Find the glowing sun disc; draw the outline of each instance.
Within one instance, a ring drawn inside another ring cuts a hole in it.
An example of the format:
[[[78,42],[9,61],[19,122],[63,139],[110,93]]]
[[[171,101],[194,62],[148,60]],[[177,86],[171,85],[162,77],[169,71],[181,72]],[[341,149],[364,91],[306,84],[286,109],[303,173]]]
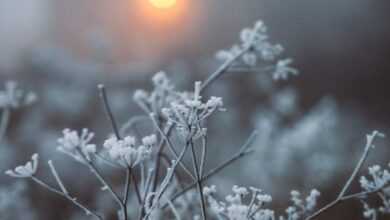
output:
[[[154,7],[162,9],[168,9],[174,7],[176,4],[176,0],[149,0],[149,1]]]

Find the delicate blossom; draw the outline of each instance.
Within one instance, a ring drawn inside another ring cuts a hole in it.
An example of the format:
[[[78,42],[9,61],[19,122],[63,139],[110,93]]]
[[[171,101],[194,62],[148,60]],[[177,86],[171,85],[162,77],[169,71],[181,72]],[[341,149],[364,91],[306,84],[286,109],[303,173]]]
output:
[[[276,80],[285,80],[291,75],[297,75],[299,71],[294,68],[290,67],[291,62],[292,64],[292,59],[288,59],[290,58],[286,59],[280,60],[276,63],[275,70],[273,74],[273,79]]]
[[[280,216],[280,220],[297,220],[309,214],[313,211],[317,204],[318,197],[320,196],[320,192],[318,190],[314,189],[313,189],[307,197],[306,197],[304,201],[300,192],[295,190],[291,191],[290,196],[291,194],[291,200],[293,204],[286,209],[286,212],[287,216]]]
[[[5,173],[10,176],[20,178],[24,178],[31,177],[36,173],[38,166],[38,161],[39,157],[38,154],[33,154],[31,158],[31,161],[29,161],[24,165],[17,166],[14,170],[7,170]]]
[[[278,60],[277,58],[284,50],[280,44],[273,44],[269,41],[266,27],[262,21],[257,21],[253,27],[249,28],[244,28],[240,33],[241,44],[232,46],[229,50],[223,50],[216,53],[216,58],[225,62],[234,62],[233,64],[237,66],[247,66],[251,68],[259,65],[265,69],[274,69],[273,76],[274,80],[285,79],[290,75],[297,75],[298,71],[290,66],[292,59],[284,59]]]
[[[205,129],[201,127],[201,123],[207,119],[210,116],[217,111],[224,111],[222,98],[212,96],[205,102],[202,101],[202,97],[200,93],[201,82],[195,82],[194,91],[192,95],[177,101],[171,103],[170,106],[162,109],[162,113],[165,118],[169,121],[175,123],[177,128],[179,132],[185,136],[191,132],[193,133],[195,138],[201,136],[205,131]]]
[[[263,206],[268,203],[272,201],[272,197],[266,194],[262,194],[260,189],[252,187],[249,188],[237,186],[236,185],[232,187],[233,194],[226,196],[225,201],[218,201],[215,197],[216,192],[217,194],[216,186],[215,185],[208,187],[204,187],[203,193],[206,197],[212,211],[219,217],[225,217],[226,219],[233,220],[251,219],[258,220],[275,220],[274,211],[264,208]],[[245,198],[250,196],[248,204]]]
[[[106,140],[103,146],[108,152],[109,157],[112,161],[121,165],[125,167],[133,167],[141,163],[147,159],[151,156],[151,148],[156,144],[157,140],[156,135],[151,135],[143,138],[142,141],[143,144],[137,147],[136,146],[136,140],[134,137],[128,136],[123,139],[118,140],[116,137],[112,137]]]
[[[83,129],[80,135],[77,131],[67,129],[63,129],[63,137],[58,139],[58,143],[59,145],[57,149],[61,152],[69,155],[75,159],[81,162],[91,161],[91,155],[96,154],[96,145],[90,143],[94,136],[94,133],[88,131],[88,129]]]
[[[365,211],[364,216],[369,219],[375,219],[378,213],[386,214],[390,214],[390,173],[388,169],[384,169],[377,165],[369,167],[369,173],[370,177],[362,176],[360,179],[360,184],[362,188],[363,188],[365,192],[375,192],[382,201],[381,205],[377,208],[371,207],[365,202],[363,202]]]

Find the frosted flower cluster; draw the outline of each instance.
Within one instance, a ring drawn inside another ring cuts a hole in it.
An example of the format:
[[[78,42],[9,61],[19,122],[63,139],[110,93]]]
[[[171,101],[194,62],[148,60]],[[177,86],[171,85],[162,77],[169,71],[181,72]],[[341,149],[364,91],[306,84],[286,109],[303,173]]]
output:
[[[13,109],[21,107],[30,105],[36,101],[37,97],[34,92],[28,92],[23,90],[19,88],[18,87],[17,83],[13,81],[9,81],[5,83],[5,89],[2,91],[0,91],[0,108],[13,108]]]
[[[117,163],[124,167],[129,167],[131,168],[141,163],[146,159],[150,158],[152,152],[151,148],[156,145],[157,139],[155,135],[151,135],[143,138],[142,141],[142,145],[136,147],[136,138],[129,136],[125,137],[123,140],[119,140],[115,137],[112,137],[106,140],[103,146],[107,151],[110,159],[115,163]]]
[[[379,165],[375,165],[369,168],[369,173],[370,177],[362,176],[360,179],[360,184],[363,189],[367,192],[376,192],[381,201],[381,205],[377,208],[370,207],[367,203],[363,201],[365,211],[364,216],[369,219],[376,219],[377,213],[386,214],[390,214],[390,174],[389,170],[381,168]],[[389,166],[390,168],[390,163]]]
[[[81,134],[74,130],[64,129],[63,132],[63,136],[57,140],[59,145],[57,149],[62,152],[81,162],[88,162],[92,160],[91,156],[96,153],[96,145],[90,143],[94,136],[94,134],[87,129],[82,130]]]
[[[233,45],[231,49],[227,50],[223,50],[219,51],[216,55],[217,59],[224,61],[224,62],[237,60],[236,61],[235,65],[243,65],[249,67],[261,66],[262,62],[267,63],[277,61],[274,67],[273,76],[274,80],[285,79],[290,75],[297,75],[298,71],[290,66],[293,60],[289,58],[285,59],[277,60],[275,59],[284,51],[283,47],[279,44],[272,44],[269,40],[267,28],[262,21],[257,21],[253,27],[249,28],[245,28],[241,31],[240,38],[241,41],[239,45]]]
[[[194,93],[186,99],[178,100],[170,103],[170,106],[162,109],[162,114],[167,120],[176,124],[176,128],[180,131],[180,133],[185,135],[191,132],[195,133],[195,137],[201,134],[206,131],[204,128],[201,128],[201,123],[216,111],[224,111],[222,98],[212,96],[205,102],[202,101],[202,97],[200,94],[201,82],[197,81],[199,82],[195,82],[195,86]]]
[[[216,214],[218,218],[222,219],[237,220],[247,219],[262,220],[275,220],[274,211],[264,208],[264,205],[272,201],[272,197],[266,194],[262,194],[261,190],[253,187],[248,188],[244,187],[237,186],[233,186],[232,189],[233,194],[226,196],[225,201],[219,201],[214,197],[217,191],[215,185],[208,187],[204,187],[203,193],[206,197],[212,211]],[[248,200],[250,197],[249,202],[244,202]]]
[[[207,101],[203,101],[200,94],[202,82],[195,82],[194,88],[194,92],[178,92],[174,90],[174,88],[164,72],[158,72],[153,78],[154,90],[149,93],[142,90],[138,90],[135,92],[133,97],[136,102],[146,113],[150,114],[154,117],[163,118],[169,122],[175,124],[179,132],[183,135],[187,135],[190,131],[198,138],[206,130],[201,127],[202,122],[215,112],[218,111],[224,111],[222,98],[220,97],[211,96]]]
[[[319,191],[315,189],[313,189],[308,196],[304,199],[302,198],[301,193],[295,190],[291,191],[291,200],[293,204],[286,209],[286,216],[282,216],[281,215],[280,220],[297,220],[307,216],[309,214],[313,211],[317,204],[317,200],[320,195]]]
[[[29,161],[24,165],[17,166],[14,170],[7,170],[5,173],[11,177],[24,178],[32,177],[36,172],[38,167],[38,158],[39,158],[38,154],[33,154],[31,158],[31,161]]]

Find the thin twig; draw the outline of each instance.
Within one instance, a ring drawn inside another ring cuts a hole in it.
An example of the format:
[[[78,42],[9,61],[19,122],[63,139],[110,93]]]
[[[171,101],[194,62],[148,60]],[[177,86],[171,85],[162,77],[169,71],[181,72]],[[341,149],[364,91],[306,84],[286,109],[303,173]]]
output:
[[[163,152],[166,141],[165,137],[164,139],[163,137],[160,141],[158,148],[157,154],[155,162],[154,171],[154,175],[152,183],[152,189],[150,190],[154,191],[156,190],[158,178],[160,171],[160,160],[162,152]],[[169,123],[165,129],[164,133],[164,135],[165,133],[168,138],[173,128],[173,125],[170,124]]]
[[[86,163],[90,170],[97,178],[101,183],[103,186],[103,188],[108,190],[118,204],[122,210],[123,215],[124,214],[127,213],[127,209],[125,205],[122,202],[119,196],[118,195],[106,181],[103,177],[98,170],[91,161],[89,161]],[[125,214],[124,219],[127,220],[127,215],[126,216]]]
[[[180,162],[183,158],[190,145],[187,140],[187,143],[181,152],[178,158],[174,163],[170,169],[174,170],[173,171],[171,175],[172,176],[167,176],[163,182],[160,189],[159,188],[159,192],[157,193],[155,201],[158,203],[165,191],[168,187],[169,184],[168,184],[171,180],[174,174],[174,171],[179,164]],[[155,203],[154,203],[151,208],[146,215],[142,218],[144,219],[148,219],[149,215],[150,215],[157,204]],[[168,173],[167,175],[169,175]]]
[[[118,140],[120,139],[120,135],[117,124],[112,112],[108,101],[107,94],[105,88],[106,87],[102,84],[99,84],[98,87],[100,94],[100,96],[103,102],[105,110],[109,120],[111,123],[114,133]]]
[[[132,175],[131,177],[131,175],[132,171],[130,167],[129,166],[126,170],[126,176],[125,185],[125,189],[123,194],[124,196],[122,204],[123,203],[126,207],[128,200],[129,195],[129,191],[131,180]]]
[[[154,113],[151,113],[150,116],[151,119],[161,135],[165,140],[169,149],[171,152],[175,157],[175,159],[178,159],[179,156],[172,143],[165,133],[162,130],[158,124],[155,118],[155,117]],[[179,163],[180,167],[182,167],[185,172],[194,180],[196,179],[189,170],[186,166],[181,160]]]
[[[335,206],[341,202],[352,198],[356,198],[356,196],[360,196],[362,194],[353,194],[349,196],[345,196],[345,194],[361,169],[363,165],[367,158],[368,154],[373,147],[373,143],[376,137],[383,137],[383,134],[379,133],[378,131],[374,131],[371,135],[367,135],[367,139],[364,151],[361,157],[353,171],[351,175],[342,189],[335,200],[327,204],[306,218],[305,220],[310,220],[315,218],[322,214],[331,208]]]
[[[133,179],[133,183],[134,189],[135,190],[138,203],[141,205],[143,202],[142,203],[141,193],[139,189],[137,179],[134,174],[135,173],[131,173],[131,178]]]
[[[200,201],[202,217],[203,220],[207,220],[206,212],[205,201],[203,193],[202,179],[200,174],[197,160],[193,142],[191,138],[190,142],[192,159],[193,163],[193,167],[196,177],[196,183],[198,190],[199,195],[200,197]]]
[[[118,140],[122,139],[121,135],[120,135],[116,121],[109,104],[108,100],[107,93],[103,84],[99,84],[98,87],[108,118],[111,123],[113,130],[115,135]],[[124,220],[127,220],[127,209],[128,191],[130,183],[130,178],[133,178],[133,183],[137,196],[137,197],[139,204],[142,204],[139,190],[136,179],[135,180],[133,172],[131,172],[131,168],[128,168],[127,172],[128,172],[129,176],[126,180],[125,187],[125,193],[123,201],[120,202],[123,210],[122,211],[124,216]],[[109,188],[109,189],[116,199],[120,201],[119,197],[113,190]]]
[[[220,77],[225,73],[226,73],[229,68],[234,64],[234,62],[247,52],[247,51],[251,49],[252,45],[250,43],[249,45],[243,48],[236,54],[231,58],[227,60],[212,74],[208,77],[202,85],[200,90],[201,92],[204,90],[212,83]]]

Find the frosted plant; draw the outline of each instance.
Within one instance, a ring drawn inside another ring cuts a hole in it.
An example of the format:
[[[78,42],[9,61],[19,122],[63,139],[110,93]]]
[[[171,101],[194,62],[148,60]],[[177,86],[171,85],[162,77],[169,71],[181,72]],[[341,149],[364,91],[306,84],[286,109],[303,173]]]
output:
[[[319,190],[313,189],[307,197],[306,197],[304,201],[301,197],[301,193],[295,190],[291,191],[291,200],[293,204],[293,205],[288,207],[286,210],[286,216],[282,216],[281,215],[280,220],[295,220],[302,219],[307,216],[313,211],[317,204],[317,200],[320,194]]]
[[[36,172],[38,167],[38,158],[39,158],[38,154],[33,154],[31,158],[31,161],[29,161],[24,165],[17,166],[14,170],[8,170],[7,169],[6,174],[13,177],[22,178],[32,177]]]
[[[217,59],[224,61],[227,69],[233,66],[235,67],[231,69],[246,67],[253,68],[260,65],[262,71],[269,71],[271,70],[274,80],[287,79],[289,75],[296,75],[299,73],[295,68],[289,67],[293,60],[289,58],[279,60],[275,59],[283,52],[283,47],[279,44],[272,44],[269,40],[266,27],[262,21],[257,21],[253,27],[249,28],[244,28],[241,32],[240,37],[241,41],[239,45],[234,45],[231,49],[219,51],[216,55]],[[268,63],[271,63],[276,60],[276,64],[270,66]],[[267,64],[267,66],[263,65]]]
[[[137,165],[150,158],[151,154],[151,148],[157,144],[157,139],[155,135],[147,136],[142,139],[143,145],[136,147],[136,142],[135,138],[130,136],[126,137],[122,140],[118,140],[116,137],[112,137],[105,141],[104,146],[108,153],[110,160],[114,163],[118,163],[124,167],[128,167],[132,168]]]
[[[94,133],[89,132],[88,129],[83,129],[80,136],[77,131],[72,130],[68,129],[63,129],[63,137],[58,139],[59,147],[58,145],[58,150],[70,156],[79,161],[84,163],[92,160],[90,156],[96,153],[96,144],[90,144],[90,142],[94,136]]]
[[[200,136],[202,132],[205,132],[205,128],[201,128],[201,123],[216,111],[224,111],[222,98],[213,96],[206,102],[202,102],[200,92],[201,86],[201,82],[195,82],[195,87],[194,91],[193,96],[186,99],[180,100],[170,103],[170,107],[164,108],[163,107],[162,112],[166,119],[172,123],[175,123],[176,127],[184,137],[188,135],[191,129],[194,133],[196,137]],[[191,126],[195,126],[192,129]]]
[[[263,194],[261,190],[253,187],[248,188],[244,187],[234,186],[232,188],[233,194],[226,196],[225,201],[219,201],[214,197],[217,191],[215,185],[204,188],[203,192],[206,196],[211,209],[213,213],[215,213],[218,219],[239,220],[245,219],[264,220],[275,220],[275,215],[273,211],[264,207],[272,201],[272,196],[265,194]],[[248,202],[244,202],[244,200],[248,200]]]
[[[370,177],[368,178],[363,175],[360,179],[360,185],[364,191],[361,197],[363,201],[365,211],[364,212],[364,217],[371,219],[376,219],[381,214],[390,214],[390,172],[386,169],[382,169],[378,164],[369,168],[369,173]],[[381,201],[381,205],[377,208],[373,208],[369,206],[367,202],[364,201],[365,197],[371,193],[375,193]],[[390,167],[390,163],[388,166]]]
[[[285,80],[287,79],[289,75],[297,75],[298,73],[299,72],[295,69],[289,66],[292,62],[292,59],[288,58],[287,59],[279,60],[276,65],[275,70],[273,75],[273,79],[275,80],[279,80],[280,79]]]
[[[236,161],[253,152],[252,144],[259,131],[255,130],[237,152],[211,169],[206,166],[209,145],[208,119],[225,110],[222,97],[206,97],[204,91],[223,75],[235,68],[243,66],[249,70],[258,66],[263,70],[272,70],[274,79],[285,79],[289,75],[294,75],[298,72],[290,66],[291,59],[276,59],[282,53],[282,46],[269,43],[265,27],[262,22],[257,22],[253,27],[242,31],[240,44],[227,51],[220,52],[217,56],[225,61],[218,69],[202,82],[198,81],[194,83],[194,88],[187,91],[177,91],[165,73],[159,71],[152,79],[153,87],[152,91],[138,90],[134,93],[133,99],[143,111],[144,115],[134,115],[124,127],[131,127],[141,120],[151,124],[152,131],[148,130],[149,136],[145,136],[143,131],[130,136],[124,134],[113,114],[105,86],[101,84],[97,86],[114,135],[106,139],[101,149],[91,141],[95,135],[85,128],[81,132],[65,129],[62,137],[58,139],[58,150],[79,162],[77,165],[84,166],[89,170],[98,183],[102,192],[110,196],[115,206],[106,205],[113,208],[112,213],[101,213],[90,208],[73,195],[66,186],[52,160],[48,160],[47,164],[57,186],[53,186],[37,176],[38,164],[38,156],[34,154],[31,161],[5,173],[12,177],[30,179],[46,189],[66,199],[81,210],[89,217],[101,220],[108,218],[108,214],[114,213],[117,220],[137,219],[142,220],[169,219],[200,219],[205,220],[215,218],[237,220],[247,219],[266,220],[276,220],[276,214],[269,206],[272,198],[258,189],[235,186],[232,189],[233,193],[227,196],[223,202],[216,198],[216,187],[203,187],[205,182]],[[375,192],[365,190],[357,194],[347,194],[351,184],[356,178],[369,152],[373,147],[374,138],[383,135],[376,131],[367,136],[367,143],[364,153],[350,177],[335,200],[321,208],[316,209],[319,192],[312,190],[304,200],[296,190],[291,193],[293,205],[287,209],[287,216],[281,216],[280,220],[314,219],[342,201],[350,199],[361,199],[363,194],[367,195]],[[106,173],[101,172],[100,166],[108,165],[126,172],[124,183],[112,183],[106,179]],[[290,106],[294,103],[286,103],[282,100],[273,104]],[[191,168],[185,158],[188,153],[191,160]],[[376,178],[384,178],[384,173],[376,173]],[[191,199],[184,199],[186,195],[191,195]],[[118,188],[123,188],[122,193],[118,193]],[[271,65],[263,67],[263,63]],[[260,131],[267,132],[267,128]],[[383,210],[388,206],[381,206]]]

